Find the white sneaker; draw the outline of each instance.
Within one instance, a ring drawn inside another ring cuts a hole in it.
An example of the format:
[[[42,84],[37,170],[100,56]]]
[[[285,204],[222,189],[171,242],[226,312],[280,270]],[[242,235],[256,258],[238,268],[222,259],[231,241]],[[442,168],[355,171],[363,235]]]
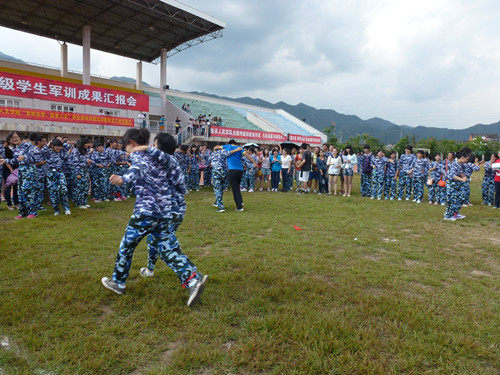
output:
[[[71,211],[70,210],[66,210],[65,213],[65,215],[71,215]]]
[[[54,216],[56,216],[60,215],[60,212],[54,212]]]
[[[407,198],[404,200],[408,201],[411,199],[409,198]]]
[[[149,277],[154,277],[154,271],[149,271],[146,267],[142,267],[141,269],[140,267],[140,274],[141,276],[146,278]]]
[[[100,200],[96,200],[93,202],[97,203],[101,203],[103,201]]]
[[[416,203],[420,204],[422,202],[419,200],[417,200]]]
[[[399,198],[396,200],[401,201],[402,201],[402,198]]]
[[[245,188],[239,189],[243,192],[246,192],[248,190]]]
[[[87,205],[89,204],[85,205],[86,208],[90,208],[91,206],[92,205]]]
[[[80,206],[77,208],[83,209],[87,209],[87,207],[85,206]]]
[[[110,200],[109,199],[105,199],[104,202],[109,202]]]
[[[378,196],[377,200],[381,200],[380,196],[379,198]]]
[[[370,196],[370,200],[372,200],[376,198],[372,196],[371,198]]]
[[[247,191],[250,193],[255,192],[253,191],[255,190],[251,189]]]

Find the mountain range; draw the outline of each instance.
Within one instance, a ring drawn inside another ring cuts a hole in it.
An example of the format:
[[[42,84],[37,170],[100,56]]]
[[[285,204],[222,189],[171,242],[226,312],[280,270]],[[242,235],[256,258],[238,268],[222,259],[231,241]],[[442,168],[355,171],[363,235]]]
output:
[[[500,121],[492,124],[477,124],[464,129],[455,129],[419,126],[413,127],[406,125],[399,125],[380,118],[373,118],[364,120],[354,115],[347,115],[339,113],[332,109],[318,109],[302,103],[291,105],[281,101],[273,104],[264,100],[247,97],[232,98],[199,92],[192,92],[193,94],[272,109],[282,109],[322,132],[328,127],[335,123],[335,134],[341,142],[366,133],[380,140],[385,144],[392,144],[398,142],[400,138],[406,136],[417,139],[433,137],[437,139],[452,139],[458,141],[468,140],[471,134],[500,134]],[[0,52],[0,59],[23,63],[24,61]],[[135,83],[135,78],[116,76],[110,78],[130,83]],[[143,81],[143,86],[150,86],[149,84]]]
[[[331,109],[317,109],[302,103],[295,105],[291,105],[284,102],[271,103],[261,99],[256,99],[248,97],[234,98],[223,97],[211,94],[196,92],[192,92],[193,94],[267,108],[276,109],[282,109],[296,117],[304,121],[311,126],[321,131],[335,123],[335,134],[340,141],[347,141],[347,139],[366,133],[380,140],[385,144],[393,144],[398,142],[400,138],[407,136],[410,138],[415,137],[416,140],[424,138],[435,137],[437,140],[442,139],[452,139],[458,141],[463,141],[468,140],[471,134],[500,134],[500,121],[492,124],[477,124],[464,129],[455,129],[419,126],[415,127],[404,125],[398,125],[386,120],[379,118],[373,118],[364,120],[354,115],[347,115],[339,113]]]

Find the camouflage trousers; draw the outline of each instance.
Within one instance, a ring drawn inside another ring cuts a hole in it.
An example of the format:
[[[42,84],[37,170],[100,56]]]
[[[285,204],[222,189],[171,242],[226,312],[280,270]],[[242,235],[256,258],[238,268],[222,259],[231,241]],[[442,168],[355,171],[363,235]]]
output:
[[[455,181],[447,181],[446,190],[446,203],[445,218],[451,218],[455,214],[459,212],[462,205],[462,202],[459,193],[459,184]]]
[[[199,190],[200,184],[199,186],[200,180],[200,171],[198,170],[192,170],[189,172],[188,181],[188,190]]]
[[[413,191],[415,200],[418,201],[422,202],[424,197],[424,192],[425,176],[413,176],[412,179]]]
[[[33,165],[19,165],[18,186],[19,208],[19,214],[24,217],[31,215],[37,215],[38,208],[37,204],[36,195],[38,188],[38,172],[37,168]]]
[[[373,178],[372,191],[371,196],[374,198],[380,198],[382,197],[382,193],[384,189],[384,175],[381,173],[374,173]]]
[[[89,175],[88,168],[82,168],[81,173],[81,177],[79,180],[77,177],[77,172],[72,170],[71,177],[71,182],[73,195],[72,198],[76,206],[82,206],[87,205],[88,194],[89,188]]]
[[[384,189],[384,193],[385,199],[393,199],[396,197],[397,185],[397,179],[394,179],[394,176],[386,176],[385,178]]]
[[[428,187],[428,193],[429,201],[432,202],[441,204],[446,202],[446,187],[441,187],[438,185],[438,181],[434,181],[432,185]]]
[[[108,177],[106,172],[106,168],[100,168],[98,167],[94,169],[92,179],[92,197],[98,200],[103,201],[108,198],[108,189],[107,187],[109,183],[108,181]]]
[[[483,178],[482,187],[482,195],[483,203],[485,204],[492,205],[494,201],[495,188],[494,183],[494,177],[485,177]]]
[[[255,181],[255,169],[251,168],[253,169],[249,169],[245,170],[240,187],[241,188],[245,188],[249,190],[253,190],[254,189]]]
[[[194,278],[197,279],[197,268],[181,250],[180,245],[176,237],[176,232],[184,217],[174,215],[174,218],[165,218],[161,219],[147,216],[138,216],[133,214],[125,230],[125,233],[121,241],[113,274],[113,280],[120,284],[125,284],[129,275],[133,254],[135,249],[142,239],[147,235],[148,259],[148,270],[154,270],[156,262],[159,257],[176,273],[179,278],[182,285],[186,286],[188,281]]]
[[[361,173],[361,182],[360,189],[362,197],[366,196],[370,196],[372,191],[372,173]]]
[[[215,196],[215,202],[219,208],[224,208],[223,201],[223,194],[228,185],[228,175],[226,170],[222,169],[213,169],[212,173],[213,183],[213,188]]]
[[[49,193],[50,200],[55,213],[60,212],[59,205],[61,205],[65,211],[69,210],[68,197],[68,192],[66,178],[63,172],[54,170],[49,170],[47,174],[47,181]]]
[[[398,195],[398,199],[402,199],[405,194],[407,200],[411,198],[412,190],[412,180],[410,176],[407,172],[401,172],[400,177],[399,175]]]

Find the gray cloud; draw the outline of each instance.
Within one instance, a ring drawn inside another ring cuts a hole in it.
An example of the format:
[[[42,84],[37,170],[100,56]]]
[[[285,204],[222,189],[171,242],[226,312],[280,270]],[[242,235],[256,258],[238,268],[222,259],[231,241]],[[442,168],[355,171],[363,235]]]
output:
[[[193,47],[169,59],[167,76],[170,86],[180,90],[209,92],[225,96],[257,96],[270,101],[282,100],[294,104],[301,102],[318,107],[332,109],[364,118],[383,117],[391,121],[403,124],[463,127],[479,122],[490,123],[500,120],[500,73],[498,69],[500,62],[500,29],[497,25],[500,18],[500,7],[494,1],[474,2],[462,0],[422,0],[418,3],[395,0],[376,2],[365,0],[313,0],[298,2],[279,0],[260,1],[224,0],[184,0],[189,6],[227,22],[223,38]],[[2,30],[3,39],[0,51],[28,61],[58,66],[59,60],[57,42],[26,36],[14,37]],[[93,73],[108,76],[116,74],[135,77],[135,62],[92,51]],[[144,79],[158,86],[159,76],[158,67],[148,65],[144,67]],[[70,69],[81,70],[81,63],[79,47],[70,46]]]

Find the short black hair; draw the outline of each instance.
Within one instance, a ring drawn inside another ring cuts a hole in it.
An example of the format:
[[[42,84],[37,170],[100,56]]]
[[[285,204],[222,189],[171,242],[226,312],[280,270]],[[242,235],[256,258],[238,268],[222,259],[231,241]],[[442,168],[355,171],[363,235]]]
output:
[[[28,139],[33,142],[36,141],[38,136],[39,136],[38,133],[34,132],[33,132],[29,134],[29,138]]]
[[[411,151],[413,150],[413,147],[410,145],[406,145],[405,149],[407,149]]]
[[[308,145],[306,144],[308,143],[302,143],[301,145],[301,149],[306,150],[307,150]]]
[[[370,145],[366,144],[364,144],[363,149],[370,149]]]
[[[53,146],[51,147],[59,146],[63,146],[63,142],[60,140],[56,138],[56,139],[53,140],[51,144]]]
[[[167,133],[159,133],[155,138],[156,142],[157,140],[158,149],[163,152],[168,154],[173,155],[177,146],[177,143],[173,136]]]
[[[236,145],[236,141],[233,139],[232,139],[227,143],[231,145]]]

